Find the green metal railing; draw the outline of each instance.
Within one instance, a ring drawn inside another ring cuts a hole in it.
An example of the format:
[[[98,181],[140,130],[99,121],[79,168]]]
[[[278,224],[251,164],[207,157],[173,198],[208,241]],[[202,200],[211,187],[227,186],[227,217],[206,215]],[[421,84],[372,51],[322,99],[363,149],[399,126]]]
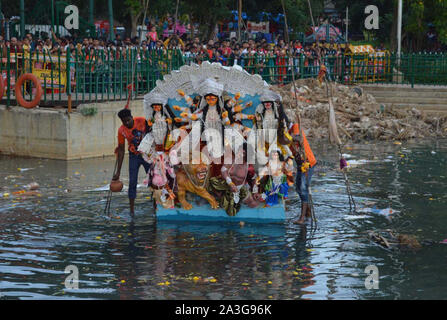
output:
[[[207,56],[186,56],[179,50],[146,50],[138,49],[108,50],[85,50],[75,49],[65,55],[59,51],[51,54],[47,51],[30,53],[26,51],[21,53],[9,48],[0,48],[0,71],[3,76],[6,88],[3,99],[7,105],[14,104],[15,99],[14,90],[15,82],[22,73],[33,73],[39,78],[43,91],[41,105],[53,106],[58,105],[67,106],[69,94],[74,105],[92,101],[126,100],[129,92],[129,85],[133,83],[136,96],[142,95],[153,89],[157,80],[185,64],[200,63],[204,61],[219,62],[227,66],[238,64],[251,74],[260,74],[268,84],[286,84],[292,81],[292,68],[295,68],[295,79],[316,78],[320,69],[317,59],[303,55],[293,57],[269,55],[247,55],[238,59],[226,59],[219,57],[211,59]],[[382,84],[431,85],[447,85],[447,55],[419,53],[417,54],[404,54],[398,57],[394,54],[369,55],[365,54],[330,56],[324,58],[323,62],[327,68],[329,80],[347,84],[372,83]],[[21,91],[25,93],[26,99],[30,100],[34,92],[32,86],[24,84]]]
[[[0,67],[0,73],[4,75],[6,90],[4,99],[9,106],[15,99],[14,89],[16,80],[24,73],[33,73],[40,81],[43,91],[40,105],[68,105],[68,95],[71,95],[71,101],[75,105],[85,102],[94,101],[127,100],[129,92],[129,86],[133,83],[135,95],[145,94],[154,88],[156,80],[161,79],[164,75],[184,65],[181,52],[177,50],[155,51],[130,49],[124,50],[93,50],[89,51],[75,50],[63,54],[59,51],[52,54],[48,52],[22,53],[6,48],[0,51],[0,56],[2,63]],[[22,85],[22,91],[26,99],[31,100],[33,91],[30,85]]]
[[[422,53],[401,55],[399,60],[397,54],[381,53],[379,54],[349,54],[333,56],[327,56],[323,58],[323,64],[327,67],[329,80],[347,84],[372,83],[382,84],[431,85],[447,85],[447,54],[432,54]],[[294,68],[296,79],[315,78],[321,68],[316,58],[303,55],[293,57],[269,55],[248,55],[240,59],[226,59],[218,58],[210,59],[206,56],[193,57],[184,57],[185,64],[194,63],[201,63],[205,61],[219,62],[225,65],[230,66],[236,63],[240,65],[248,72],[252,74],[259,74],[270,84],[286,84],[292,82],[292,68]]]

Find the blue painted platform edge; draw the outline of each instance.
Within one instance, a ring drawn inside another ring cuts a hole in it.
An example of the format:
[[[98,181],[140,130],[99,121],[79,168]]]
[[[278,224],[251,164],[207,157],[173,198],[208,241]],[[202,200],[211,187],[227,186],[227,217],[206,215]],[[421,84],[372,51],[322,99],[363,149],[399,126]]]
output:
[[[268,223],[275,222],[282,222],[286,219],[284,203],[270,207],[262,207],[254,208],[242,207],[236,216],[228,216],[226,212],[222,209],[211,209],[209,205],[197,206],[190,210],[186,210],[182,208],[167,209],[160,207],[157,208],[156,213],[157,220],[173,220],[196,221],[231,221],[238,222],[242,221],[247,222],[257,222],[261,223],[264,222]]]

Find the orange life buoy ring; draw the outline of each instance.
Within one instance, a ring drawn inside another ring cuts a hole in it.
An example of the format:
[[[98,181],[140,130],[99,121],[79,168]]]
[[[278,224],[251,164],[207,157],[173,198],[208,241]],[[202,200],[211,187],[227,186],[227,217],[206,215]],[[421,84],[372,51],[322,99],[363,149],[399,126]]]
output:
[[[4,93],[4,88],[3,77],[1,73],[0,74],[0,101],[3,97]]]
[[[16,99],[18,103],[22,106],[26,108],[33,108],[40,102],[43,91],[40,82],[36,76],[30,73],[26,73],[26,74],[21,75],[18,79],[15,85],[15,89]],[[26,101],[23,96],[21,89],[22,84],[28,80],[29,80],[33,82],[36,88],[36,94],[33,100],[31,101]]]

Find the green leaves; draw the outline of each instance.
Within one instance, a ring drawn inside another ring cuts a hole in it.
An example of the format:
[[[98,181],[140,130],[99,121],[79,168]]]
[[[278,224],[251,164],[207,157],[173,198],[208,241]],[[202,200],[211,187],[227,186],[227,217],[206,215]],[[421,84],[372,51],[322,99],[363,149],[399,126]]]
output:
[[[435,25],[438,36],[439,41],[443,44],[447,44],[447,1],[445,0],[432,0],[432,2],[434,2],[435,9],[435,13],[433,16],[433,24]]]
[[[131,12],[131,13],[135,15],[139,13],[144,10],[144,0],[125,0],[124,2],[125,4]]]

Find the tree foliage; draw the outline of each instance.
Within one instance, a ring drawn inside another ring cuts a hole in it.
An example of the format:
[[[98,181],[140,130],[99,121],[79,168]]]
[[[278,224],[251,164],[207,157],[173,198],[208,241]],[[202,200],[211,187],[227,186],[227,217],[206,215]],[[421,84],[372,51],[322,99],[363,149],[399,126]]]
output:
[[[432,25],[435,28],[439,41],[447,46],[447,0],[403,0],[403,22],[402,27],[403,47],[411,50],[420,50],[424,48],[427,33]],[[365,29],[364,24],[366,16],[364,11],[366,6],[373,4],[379,8],[379,29],[370,32],[376,41],[386,43],[393,49],[395,49],[397,26],[397,0],[334,0],[336,7],[344,19],[344,11],[349,7],[350,25],[349,23],[350,36],[357,34],[361,37]],[[185,22],[191,21],[199,23],[202,33],[207,37],[211,37],[217,22],[232,18],[231,10],[237,10],[238,0],[179,0],[178,19]],[[135,31],[136,25],[143,23],[145,0],[113,0],[115,22],[123,24],[127,29]],[[308,0],[284,0],[289,26],[295,31],[307,31],[311,24],[308,5]],[[259,12],[268,12],[275,16],[279,13],[283,13],[281,0],[243,0],[243,11],[252,17],[256,17]],[[168,14],[174,15],[176,7],[177,0],[150,0],[147,13],[148,17],[162,17]],[[30,23],[33,12],[40,15],[42,10],[50,11],[50,0],[25,0],[26,21]],[[2,11],[6,17],[19,16],[19,1],[2,1]],[[95,12],[95,19],[108,19],[108,0],[94,0]],[[88,21],[89,5],[89,0],[70,0],[69,2],[78,6],[81,16]],[[322,13],[325,0],[310,0],[315,20]],[[42,16],[50,17],[49,12]]]
[[[426,35],[432,25],[434,26],[439,40],[442,44],[447,44],[447,0],[403,0],[402,34],[403,44],[404,48],[417,51],[423,49],[425,45]],[[338,10],[345,10],[347,6],[349,7],[350,25],[350,30],[356,30],[360,31],[364,30],[364,21],[366,17],[364,10],[367,5],[373,4],[377,6],[379,10],[379,30],[372,31],[377,41],[389,43],[392,49],[395,49],[395,44],[397,29],[397,10],[398,0],[377,0],[373,1],[367,0],[336,0],[336,6]]]

